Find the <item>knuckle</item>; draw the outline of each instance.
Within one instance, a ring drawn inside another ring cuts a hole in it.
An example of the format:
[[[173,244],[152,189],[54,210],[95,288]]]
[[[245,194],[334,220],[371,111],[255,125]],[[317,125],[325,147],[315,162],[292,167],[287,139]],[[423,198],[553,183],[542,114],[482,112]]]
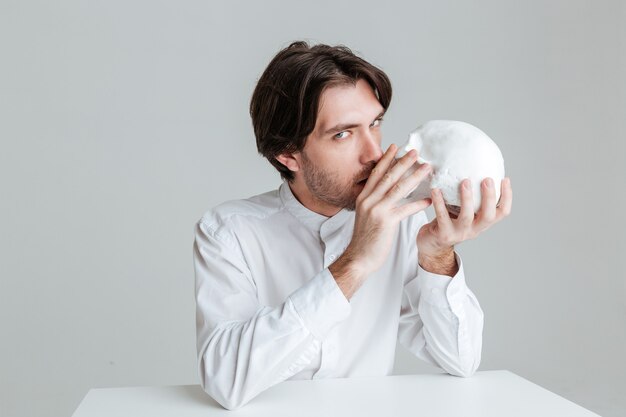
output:
[[[461,234],[461,240],[464,241],[469,240],[474,238],[474,231],[470,228],[468,227],[463,230]]]
[[[417,168],[413,174],[414,175],[418,177],[424,177],[430,173],[431,172],[431,168],[425,165],[422,165],[418,170]]]
[[[488,226],[494,224],[497,220],[497,218],[494,214],[494,216],[487,216],[483,217],[482,222],[483,224]]]
[[[371,208],[370,213],[369,213],[371,218],[374,219],[378,224],[378,222],[382,222],[384,219],[383,211],[380,206],[376,206]]]
[[[451,246],[454,244],[454,240],[452,235],[450,234],[445,234],[442,239],[442,242],[444,246]]]
[[[483,220],[489,223],[493,222],[494,221],[496,217],[496,213],[491,211],[486,211],[488,212],[483,213]]]
[[[408,152],[401,160],[401,163],[405,165],[409,165],[414,163],[415,156],[411,156]]]
[[[371,208],[371,199],[370,199],[367,197],[361,197],[360,202],[358,197],[357,199],[357,203],[362,210],[365,211],[369,211]]]
[[[473,220],[466,217],[467,218],[463,218],[461,222],[461,225],[463,229],[463,233],[467,233],[467,232],[470,228],[472,224]]]

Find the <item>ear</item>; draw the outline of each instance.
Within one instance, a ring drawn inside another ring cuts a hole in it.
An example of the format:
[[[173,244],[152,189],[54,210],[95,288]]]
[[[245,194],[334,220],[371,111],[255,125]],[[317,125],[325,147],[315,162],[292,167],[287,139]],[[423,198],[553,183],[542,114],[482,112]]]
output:
[[[298,151],[293,153],[286,153],[278,155],[274,158],[288,168],[290,171],[295,172],[299,171],[301,166],[300,161],[300,155]]]

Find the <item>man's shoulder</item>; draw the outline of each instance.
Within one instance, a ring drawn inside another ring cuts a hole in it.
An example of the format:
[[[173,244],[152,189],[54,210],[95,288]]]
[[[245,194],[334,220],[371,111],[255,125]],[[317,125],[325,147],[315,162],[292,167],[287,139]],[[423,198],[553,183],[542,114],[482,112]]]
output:
[[[279,193],[279,189],[276,189],[244,199],[236,199],[223,202],[205,212],[200,220],[204,225],[214,230],[233,227],[235,223],[264,219],[273,215],[280,211],[283,206]]]

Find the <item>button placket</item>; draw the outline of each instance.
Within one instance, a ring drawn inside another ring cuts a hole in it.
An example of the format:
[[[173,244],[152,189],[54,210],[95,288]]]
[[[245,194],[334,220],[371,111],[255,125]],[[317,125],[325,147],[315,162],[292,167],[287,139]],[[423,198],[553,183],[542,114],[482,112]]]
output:
[[[332,218],[323,223],[321,226],[319,234],[324,250],[324,256],[323,260],[325,269],[328,267],[341,256],[347,247],[351,235],[342,232],[342,228],[348,226],[352,225],[350,216],[344,213],[340,213],[337,217]],[[346,225],[346,222],[351,223]]]

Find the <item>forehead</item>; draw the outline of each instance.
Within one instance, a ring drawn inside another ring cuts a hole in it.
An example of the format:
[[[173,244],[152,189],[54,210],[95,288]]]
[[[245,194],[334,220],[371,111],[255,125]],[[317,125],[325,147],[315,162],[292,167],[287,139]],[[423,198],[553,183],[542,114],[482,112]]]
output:
[[[319,133],[324,131],[338,124],[352,124],[371,123],[373,119],[384,109],[376,97],[373,89],[365,80],[359,79],[355,85],[349,84],[344,84],[328,88],[321,94],[315,130]]]

